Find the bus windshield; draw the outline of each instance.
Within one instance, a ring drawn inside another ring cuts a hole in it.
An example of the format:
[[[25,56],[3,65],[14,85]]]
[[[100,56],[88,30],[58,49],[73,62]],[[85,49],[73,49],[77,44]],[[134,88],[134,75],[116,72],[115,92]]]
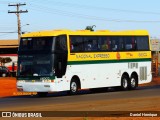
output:
[[[18,76],[24,77],[31,76],[47,76],[45,77],[52,76],[59,76],[63,74],[64,75],[66,70],[67,62],[67,40],[65,35],[60,35],[62,36],[42,37],[25,37],[21,38],[20,47],[19,46],[18,57]]]
[[[20,43],[20,47],[19,50],[22,51],[31,51],[46,50],[51,50],[53,41],[53,37],[36,37],[28,38],[30,37],[26,38],[22,38]]]
[[[28,56],[24,55],[22,56],[21,54],[19,57],[18,66],[19,64],[18,68],[19,66],[18,75],[21,76],[25,76],[23,77],[28,76],[53,76],[54,72],[53,71],[53,66],[52,68],[53,63],[51,55],[26,55]]]

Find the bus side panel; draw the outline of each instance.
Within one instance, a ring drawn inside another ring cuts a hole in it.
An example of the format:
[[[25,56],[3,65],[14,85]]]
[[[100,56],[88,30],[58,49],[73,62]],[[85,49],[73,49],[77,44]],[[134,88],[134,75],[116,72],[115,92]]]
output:
[[[123,74],[124,73],[126,72],[129,76],[130,77],[133,72],[136,72],[138,76],[139,80],[139,84],[147,83],[151,81],[151,76],[152,78],[151,71],[151,62],[127,62],[123,63],[114,63],[92,64],[86,64],[72,65],[68,65],[66,75],[66,81],[70,81],[71,80],[73,76],[78,76],[80,80],[82,89],[91,88],[109,87],[116,86],[120,86],[121,84],[121,78]],[[63,86],[64,88],[69,89],[69,85],[71,85],[67,83],[67,84]],[[134,66],[135,65],[137,66]]]
[[[107,87],[112,86],[120,86],[120,82],[121,76],[119,76],[119,67],[117,67],[117,64],[85,64],[81,65],[70,65],[70,71],[67,72],[66,76],[70,76],[69,74],[75,75],[79,77],[81,83],[81,87],[82,89],[89,88]],[[125,65],[119,64],[120,68],[124,66]],[[127,65],[126,66],[127,68]]]

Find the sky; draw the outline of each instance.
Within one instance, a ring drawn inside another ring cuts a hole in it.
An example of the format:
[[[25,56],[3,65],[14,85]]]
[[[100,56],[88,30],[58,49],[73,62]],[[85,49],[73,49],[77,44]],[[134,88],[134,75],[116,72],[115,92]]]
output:
[[[86,26],[90,26],[95,25],[95,30],[109,30],[113,31],[126,30],[137,30],[141,29],[148,30],[151,37],[160,39],[160,0],[0,0],[0,39],[18,39],[17,30],[17,18],[15,14],[8,14],[8,10],[12,11],[16,11],[16,6],[8,6],[8,4],[26,3],[26,5],[20,7],[20,10],[28,10],[28,13],[24,13],[20,14],[22,30],[22,32],[28,32],[44,30],[65,29],[74,30],[78,30],[85,29]],[[14,33],[5,33],[7,32],[16,32]]]

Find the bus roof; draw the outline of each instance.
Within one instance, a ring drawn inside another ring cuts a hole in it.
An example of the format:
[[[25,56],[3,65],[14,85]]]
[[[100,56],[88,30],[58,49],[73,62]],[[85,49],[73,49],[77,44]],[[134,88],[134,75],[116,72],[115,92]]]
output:
[[[92,36],[97,35],[112,35],[110,36],[119,35],[117,36],[125,35],[129,36],[130,35],[138,36],[142,35],[140,36],[145,35],[143,36],[149,35],[148,31],[146,30],[135,30],[121,31],[117,31],[101,30],[94,31],[84,30],[78,30],[74,31],[68,30],[51,30],[47,31],[43,31],[33,32],[27,33],[22,35],[22,37],[39,37],[52,36],[65,35],[63,34],[72,35],[94,35]]]

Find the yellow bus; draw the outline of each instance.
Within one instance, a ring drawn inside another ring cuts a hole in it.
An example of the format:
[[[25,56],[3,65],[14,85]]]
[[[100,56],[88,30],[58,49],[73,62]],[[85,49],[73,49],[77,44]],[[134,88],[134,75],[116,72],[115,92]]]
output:
[[[76,94],[79,89],[91,89],[100,88],[115,87],[119,86],[124,90],[134,89],[140,84],[148,83],[152,81],[151,64],[151,56],[149,35],[146,30],[115,31],[103,30],[96,31],[80,30],[75,31],[67,30],[51,30],[49,31],[42,31],[27,33],[22,35],[18,52],[18,68],[17,85],[17,89],[20,91],[37,92],[41,96],[45,96],[48,92],[63,91],[68,91],[72,94]]]

